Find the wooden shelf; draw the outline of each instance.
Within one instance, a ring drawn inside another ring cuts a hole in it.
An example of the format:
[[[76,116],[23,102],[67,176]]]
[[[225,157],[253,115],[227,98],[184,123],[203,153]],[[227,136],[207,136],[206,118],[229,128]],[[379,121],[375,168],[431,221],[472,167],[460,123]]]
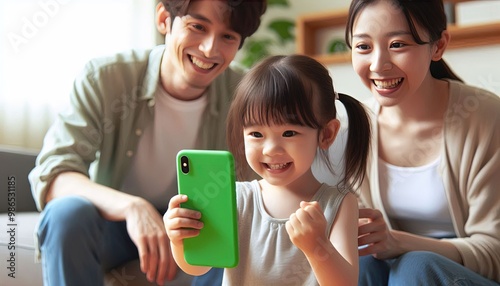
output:
[[[500,22],[487,23],[489,24],[473,25],[463,26],[449,25],[448,30],[451,35],[451,40],[448,46],[448,49],[455,49],[460,48],[482,46],[494,44],[500,44]]]
[[[320,30],[330,28],[340,28],[345,29],[348,13],[347,9],[343,10],[338,10],[330,12],[324,12],[301,16],[297,19],[297,32],[296,36],[297,42],[297,52],[303,54],[308,55],[325,64],[344,62],[350,61],[350,53],[330,54],[317,54],[317,49],[316,42],[317,34]]]
[[[297,52],[302,54],[309,55],[324,64],[330,64],[350,62],[351,58],[350,52],[329,54],[317,53],[318,49],[317,44],[318,33],[327,29],[340,29],[345,30],[345,26],[347,21],[348,9],[343,10],[338,10],[327,12],[322,12],[300,16],[297,21]],[[447,49],[457,49],[461,48],[482,46],[494,44],[500,44],[500,21],[485,24],[461,26],[459,25],[448,25],[448,30],[451,35],[451,40]],[[465,1],[463,0],[450,0],[456,3]]]

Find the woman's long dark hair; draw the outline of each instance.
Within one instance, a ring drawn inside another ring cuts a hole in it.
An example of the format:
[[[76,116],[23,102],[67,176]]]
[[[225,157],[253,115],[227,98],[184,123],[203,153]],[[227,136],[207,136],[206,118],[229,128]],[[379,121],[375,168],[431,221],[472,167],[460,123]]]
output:
[[[413,37],[416,43],[422,45],[436,42],[441,38],[442,32],[447,29],[447,21],[442,0],[428,0],[422,1],[400,0],[390,0],[394,5],[403,12]],[[353,0],[350,5],[345,33],[345,39],[348,46],[352,49],[351,42],[354,23],[358,15],[365,7],[382,0]],[[442,58],[438,61],[432,61],[430,65],[430,72],[433,77],[439,79],[451,79],[463,82],[450,68]],[[417,31],[415,24],[419,25],[428,33],[430,38],[429,42],[423,41]]]
[[[239,178],[248,172],[249,167],[246,161],[245,155],[243,133],[244,127],[254,124],[262,125],[281,124],[290,124],[306,126],[319,130],[323,129],[331,120],[336,118],[335,95],[332,79],[327,69],[320,63],[309,57],[301,55],[291,55],[289,56],[273,56],[263,60],[250,70],[244,77],[236,89],[235,96],[230,108],[227,120],[227,143],[235,158]],[[356,99],[344,94],[339,94],[339,99],[344,105],[348,114],[348,138],[345,157],[345,174],[339,185],[350,190],[355,189],[364,178],[371,133],[369,120],[365,109]],[[329,159],[328,150],[320,149],[319,155],[324,160],[330,171],[334,174],[333,167]]]

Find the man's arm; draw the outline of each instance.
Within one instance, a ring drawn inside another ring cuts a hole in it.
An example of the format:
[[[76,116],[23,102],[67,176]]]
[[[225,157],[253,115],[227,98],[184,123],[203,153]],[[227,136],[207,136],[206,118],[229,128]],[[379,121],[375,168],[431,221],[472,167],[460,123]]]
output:
[[[84,175],[77,172],[63,172],[56,177],[50,186],[45,199],[47,204],[54,199],[65,196],[72,195],[77,195],[85,198],[95,205],[102,216],[106,219],[112,221],[120,221],[125,220],[127,224],[127,230],[132,240],[138,248],[141,267],[141,271],[145,273],[150,282],[156,280],[158,284],[163,284],[165,279],[171,280],[175,277],[177,270],[177,266],[172,257],[168,240],[161,216],[155,208],[149,202],[142,198],[121,192],[94,182]]]
[[[47,203],[56,198],[71,195],[77,195],[85,198],[95,205],[103,217],[108,220],[115,221],[126,220],[127,211],[133,211],[133,208],[139,206],[144,203],[141,198],[130,195],[93,182],[89,178],[82,174],[77,172],[63,172],[55,178],[49,188],[44,201]]]

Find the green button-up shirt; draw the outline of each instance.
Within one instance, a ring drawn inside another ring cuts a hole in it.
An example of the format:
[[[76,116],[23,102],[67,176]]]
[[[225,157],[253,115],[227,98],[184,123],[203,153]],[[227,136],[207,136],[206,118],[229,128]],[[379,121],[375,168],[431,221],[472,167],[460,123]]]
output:
[[[119,189],[129,168],[143,130],[154,121],[155,94],[160,82],[160,66],[165,46],[159,46],[147,51],[132,51],[90,61],[85,67],[81,75],[76,78],[70,97],[70,107],[59,115],[46,134],[42,149],[36,160],[36,165],[29,175],[33,196],[40,211],[44,208],[47,189],[53,179],[62,172],[75,171],[87,175],[95,182],[115,189]],[[225,138],[225,119],[236,85],[241,78],[242,72],[229,67],[225,72],[218,76],[207,90],[208,104],[203,116],[198,134],[197,149],[227,149]]]

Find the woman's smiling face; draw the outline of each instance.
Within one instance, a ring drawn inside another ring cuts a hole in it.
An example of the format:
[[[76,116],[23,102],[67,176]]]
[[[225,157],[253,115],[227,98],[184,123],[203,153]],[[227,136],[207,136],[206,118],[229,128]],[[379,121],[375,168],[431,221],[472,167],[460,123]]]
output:
[[[378,1],[362,9],[354,21],[352,37],[352,63],[354,69],[364,83],[371,91],[382,106],[392,106],[397,104],[407,97],[417,93],[425,81],[431,78],[429,67],[432,59],[432,53],[436,45],[432,43],[420,45],[415,42],[406,19],[402,11],[396,7],[389,1]],[[415,25],[421,40],[428,41],[428,35],[416,22]]]

